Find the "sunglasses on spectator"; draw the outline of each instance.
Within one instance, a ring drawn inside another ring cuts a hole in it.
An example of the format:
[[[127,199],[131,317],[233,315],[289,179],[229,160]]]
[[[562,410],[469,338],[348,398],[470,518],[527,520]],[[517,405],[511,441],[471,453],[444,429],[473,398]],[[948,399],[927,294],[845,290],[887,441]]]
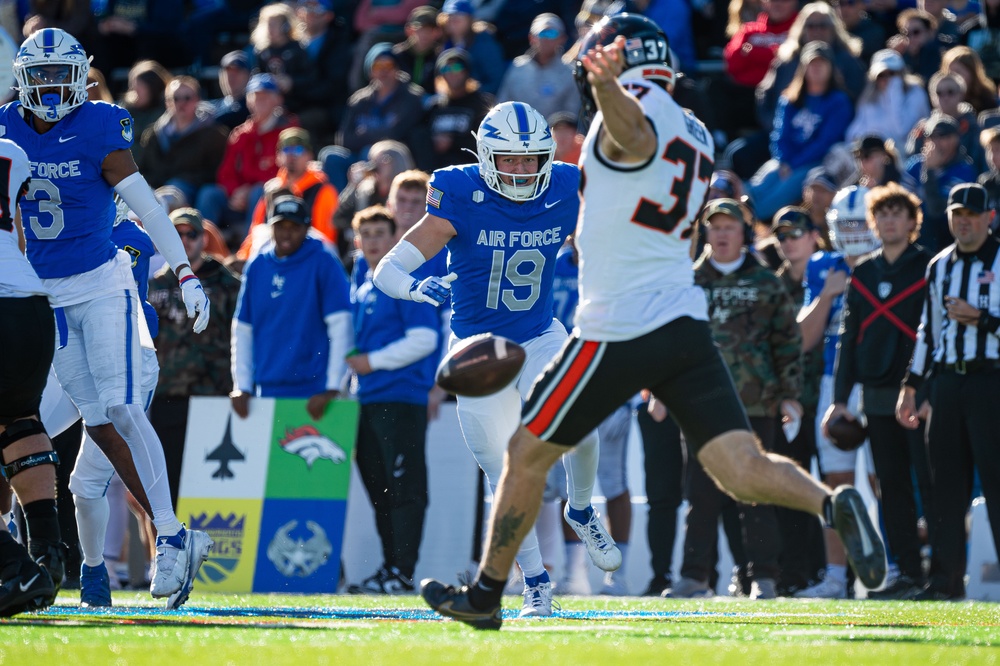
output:
[[[194,100],[196,96],[192,95],[175,95],[171,96],[174,103],[182,103]]]
[[[196,240],[201,236],[200,232],[192,228],[185,232],[178,231],[180,237],[185,238],[192,241]]]
[[[290,145],[282,148],[281,151],[283,154],[300,156],[304,154],[305,150],[305,147],[300,145]]]
[[[794,228],[786,230],[778,230],[775,235],[779,242],[783,242],[789,239],[796,240],[801,238],[805,235],[806,231],[800,228]]]
[[[392,60],[382,59],[372,63],[371,70],[372,74],[381,73],[387,73],[395,70],[396,67]]]
[[[537,36],[543,39],[556,39],[560,37],[561,33],[559,30],[550,28],[551,29],[545,29],[539,32]]]
[[[465,66],[460,62],[453,62],[443,65],[439,70],[441,74],[446,74],[458,72],[465,71]]]

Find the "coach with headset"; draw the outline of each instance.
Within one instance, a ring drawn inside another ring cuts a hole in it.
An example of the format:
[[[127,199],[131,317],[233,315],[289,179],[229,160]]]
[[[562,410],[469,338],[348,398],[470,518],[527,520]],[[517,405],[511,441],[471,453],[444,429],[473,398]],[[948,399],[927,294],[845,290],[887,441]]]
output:
[[[917,335],[913,361],[898,398],[897,419],[906,427],[916,429],[920,419],[930,418],[927,439],[932,481],[931,545],[939,565],[917,600],[959,600],[965,598],[964,576],[967,564],[965,518],[969,506],[974,467],[979,471],[995,544],[1000,544],[1000,406],[1000,266],[1000,241],[988,231],[991,218],[986,190],[979,184],[965,183],[952,187],[947,204],[948,224],[956,243],[936,255],[927,268],[928,290]],[[930,378],[929,401],[917,406],[914,393]]]

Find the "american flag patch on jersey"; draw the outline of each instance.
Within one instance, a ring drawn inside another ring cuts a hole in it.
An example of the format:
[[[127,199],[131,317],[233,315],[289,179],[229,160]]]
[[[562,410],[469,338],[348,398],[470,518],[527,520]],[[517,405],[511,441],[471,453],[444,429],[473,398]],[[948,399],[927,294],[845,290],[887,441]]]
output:
[[[429,187],[428,190],[426,202],[436,208],[440,208],[444,193],[440,190],[433,187]]]
[[[977,278],[977,284],[989,284],[995,281],[995,274],[991,271],[982,271]]]

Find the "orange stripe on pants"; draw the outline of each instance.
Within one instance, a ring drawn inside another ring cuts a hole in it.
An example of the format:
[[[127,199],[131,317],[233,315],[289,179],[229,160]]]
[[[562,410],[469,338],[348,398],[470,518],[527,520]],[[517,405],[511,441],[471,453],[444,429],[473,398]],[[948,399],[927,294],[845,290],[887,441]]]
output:
[[[566,401],[585,373],[596,355],[600,342],[586,341],[562,378],[551,392],[535,418],[526,425],[527,429],[539,437],[551,424],[564,405]]]

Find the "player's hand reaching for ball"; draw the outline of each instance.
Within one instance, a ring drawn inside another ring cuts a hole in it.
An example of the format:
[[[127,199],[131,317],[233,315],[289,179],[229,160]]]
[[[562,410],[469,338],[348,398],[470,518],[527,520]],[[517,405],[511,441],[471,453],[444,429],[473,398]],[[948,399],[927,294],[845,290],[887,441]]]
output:
[[[183,266],[178,274],[182,298],[189,318],[195,318],[193,329],[195,333],[201,333],[208,325],[210,314],[209,300],[200,281],[194,274],[189,267]]]
[[[444,303],[450,297],[451,287],[451,283],[457,278],[457,274],[453,272],[446,276],[442,277],[433,276],[426,278],[422,281],[414,280],[410,288],[409,295],[411,299],[416,302],[424,302],[429,303],[437,307]]]

